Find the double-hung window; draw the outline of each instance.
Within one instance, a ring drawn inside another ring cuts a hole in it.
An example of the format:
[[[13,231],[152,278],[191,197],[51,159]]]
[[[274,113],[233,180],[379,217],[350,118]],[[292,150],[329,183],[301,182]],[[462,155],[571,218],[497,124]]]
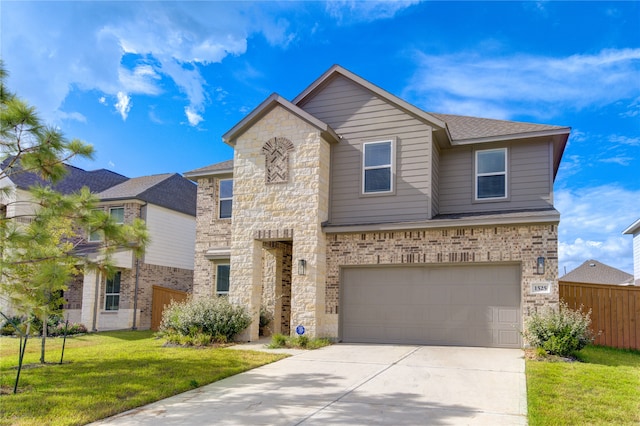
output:
[[[475,181],[475,200],[482,200],[503,199],[507,198],[507,148],[500,148],[498,149],[480,150],[475,152],[475,170],[476,174]]]
[[[109,311],[118,310],[119,308],[120,289],[121,277],[121,272],[117,271],[112,278],[108,278],[106,281],[105,304],[105,310]]]
[[[368,142],[363,144],[363,157],[362,188],[363,194],[390,193],[393,187],[393,148],[394,144],[392,140]]]
[[[229,287],[230,265],[228,264],[216,264],[216,295],[227,295],[229,292]]]
[[[225,179],[219,181],[219,218],[222,219],[227,218],[231,218],[232,214],[233,185],[233,179]]]

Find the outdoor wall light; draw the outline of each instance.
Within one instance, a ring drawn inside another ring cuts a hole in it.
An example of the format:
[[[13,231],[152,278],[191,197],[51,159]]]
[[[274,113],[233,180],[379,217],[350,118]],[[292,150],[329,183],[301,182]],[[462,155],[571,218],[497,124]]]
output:
[[[543,275],[545,272],[545,258],[541,256],[537,258],[536,267],[536,273],[540,275]]]
[[[298,275],[306,275],[306,267],[307,263],[305,259],[299,259],[298,262]]]

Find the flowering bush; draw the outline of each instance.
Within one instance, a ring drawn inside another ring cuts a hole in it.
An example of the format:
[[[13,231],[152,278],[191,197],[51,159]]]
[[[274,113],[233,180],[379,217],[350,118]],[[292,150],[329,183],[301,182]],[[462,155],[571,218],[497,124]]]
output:
[[[585,314],[578,310],[571,310],[566,303],[561,301],[557,310],[548,308],[539,313],[532,314],[525,323],[524,337],[533,347],[540,348],[551,354],[562,356],[567,356],[580,350],[593,341],[593,336],[589,327],[591,322],[590,317],[591,311]]]
[[[71,335],[82,334],[87,332],[86,326],[80,323],[68,323],[66,335]],[[65,328],[66,322],[61,322],[54,326],[49,326],[48,331],[48,336],[63,336],[65,333]]]
[[[183,344],[206,345],[213,342],[220,343],[232,340],[235,335],[242,331],[251,323],[251,319],[245,308],[233,305],[224,297],[192,299],[181,302],[173,302],[164,310],[160,327],[159,334],[171,342]]]

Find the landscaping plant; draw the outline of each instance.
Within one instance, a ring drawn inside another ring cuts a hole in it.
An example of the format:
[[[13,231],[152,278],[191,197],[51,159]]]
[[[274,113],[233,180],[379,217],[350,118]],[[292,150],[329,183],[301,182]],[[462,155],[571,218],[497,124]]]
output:
[[[558,309],[547,307],[540,312],[536,312],[526,320],[523,335],[532,347],[544,349],[547,353],[566,357],[580,350],[593,341],[593,336],[589,327],[591,322],[590,317],[591,311],[584,313],[579,310],[571,310],[566,303],[561,300]]]
[[[251,318],[244,307],[233,305],[224,297],[217,297],[213,298],[190,299],[180,302],[173,302],[164,310],[159,331],[159,335],[172,343],[200,346],[205,346],[212,343],[223,343],[232,341],[234,336],[244,330],[251,322]]]

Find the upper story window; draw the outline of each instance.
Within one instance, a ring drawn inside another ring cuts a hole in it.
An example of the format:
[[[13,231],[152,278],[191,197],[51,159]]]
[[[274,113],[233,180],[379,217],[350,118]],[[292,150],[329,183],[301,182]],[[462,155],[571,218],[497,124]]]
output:
[[[219,218],[231,218],[232,214],[233,183],[233,179],[225,179],[219,181]]]
[[[110,216],[116,224],[124,224],[124,207],[113,207],[109,209],[109,214]],[[91,231],[89,234],[88,242],[98,242],[102,241],[102,233],[99,231]],[[95,209],[101,211],[103,209]]]
[[[475,152],[475,169],[476,173],[475,184],[476,189],[475,200],[482,200],[503,199],[507,198],[507,148],[497,149],[481,150]]]
[[[363,174],[362,179],[363,185],[362,190],[364,194],[386,193],[392,192],[393,184],[393,141],[387,140],[388,141],[368,142],[363,144]]]
[[[109,210],[109,214],[116,224],[124,224],[124,207],[117,207],[115,208],[110,208]]]

